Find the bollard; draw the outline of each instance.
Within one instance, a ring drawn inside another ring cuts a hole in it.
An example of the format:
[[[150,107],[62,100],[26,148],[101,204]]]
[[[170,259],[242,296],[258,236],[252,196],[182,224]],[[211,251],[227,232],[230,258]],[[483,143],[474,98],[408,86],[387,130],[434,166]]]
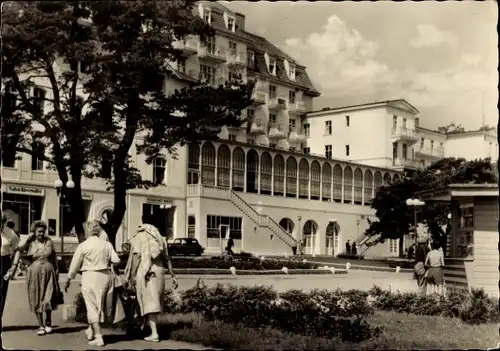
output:
[[[236,269],[233,265],[229,270],[230,270],[232,275],[236,275]]]
[[[265,260],[265,256],[261,256],[260,258],[262,262],[263,261]]]
[[[307,260],[305,259],[304,258],[302,262],[304,263],[307,263]]]
[[[348,261],[346,264],[346,270],[348,271],[350,269],[351,265],[350,261],[349,263]]]
[[[287,267],[283,267],[282,270],[285,274],[288,274],[288,268]]]
[[[400,265],[399,267],[398,265],[396,268],[396,273],[400,273],[401,269]]]
[[[288,253],[284,253],[284,256],[287,260],[288,258]]]
[[[335,274],[335,267],[330,267],[330,270],[332,274]]]

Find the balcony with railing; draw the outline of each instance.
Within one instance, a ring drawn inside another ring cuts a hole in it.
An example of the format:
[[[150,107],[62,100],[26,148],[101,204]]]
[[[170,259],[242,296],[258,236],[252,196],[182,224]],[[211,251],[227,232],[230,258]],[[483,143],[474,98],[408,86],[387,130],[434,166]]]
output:
[[[252,97],[254,104],[258,105],[262,105],[267,103],[267,96],[268,86],[265,82],[258,80],[255,85],[253,90]]]
[[[266,134],[264,122],[262,118],[256,117],[256,119],[255,117],[251,123],[251,126],[249,132],[250,135],[259,135]]]
[[[270,139],[275,140],[286,139],[286,135],[283,126],[280,124],[275,123],[271,122],[269,126],[268,137]]]
[[[297,127],[292,127],[289,134],[288,140],[292,143],[301,143],[306,142],[307,139],[305,133]]]
[[[289,102],[288,106],[288,110],[293,113],[303,113],[307,112],[307,107],[305,102],[300,100],[296,100],[295,102]]]
[[[196,39],[194,38],[187,38],[189,39],[180,40],[173,42],[172,45],[175,49],[182,50],[182,56],[186,58],[191,56],[197,54],[198,50],[198,43]]]
[[[198,48],[198,57],[200,61],[214,64],[218,64],[226,61],[226,55],[225,48],[221,47],[217,47],[213,45],[207,45],[203,43],[199,43]]]
[[[416,169],[420,169],[422,168],[422,164],[415,160],[410,159],[396,158],[397,159],[393,159],[393,167],[398,168]]]
[[[438,158],[444,158],[444,148],[442,147],[430,148],[432,147],[418,147],[415,149],[415,153],[420,155],[427,156],[432,156]]]
[[[400,140],[413,141],[417,141],[417,137],[414,129],[410,129],[402,127],[403,128],[393,128],[391,134],[391,138],[393,141]]]
[[[284,110],[288,109],[288,100],[285,98],[275,96],[277,97],[269,98],[268,105],[269,109],[274,110]]]
[[[246,66],[247,64],[247,57],[246,52],[238,52],[235,50],[228,50],[226,57],[226,59],[228,66],[238,67],[242,68]]]
[[[200,78],[200,72],[196,70],[192,69],[189,70],[185,73],[190,77],[196,80],[199,80]]]

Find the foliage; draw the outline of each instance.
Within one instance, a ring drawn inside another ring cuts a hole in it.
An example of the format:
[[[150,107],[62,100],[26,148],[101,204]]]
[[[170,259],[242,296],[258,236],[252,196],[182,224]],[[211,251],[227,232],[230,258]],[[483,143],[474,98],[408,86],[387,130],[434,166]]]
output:
[[[447,158],[436,162],[422,171],[418,171],[410,176],[383,186],[378,190],[371,206],[375,211],[378,221],[371,221],[366,233],[371,236],[380,235],[380,240],[401,238],[410,232],[410,228],[414,225],[414,209],[405,204],[407,199],[414,198],[416,193],[433,189],[443,189],[454,183],[498,183],[497,178],[489,159],[466,161],[465,159]],[[443,242],[446,235],[440,227],[448,223],[449,203],[427,201],[416,219],[421,223],[425,223],[434,237]]]
[[[449,291],[443,296],[425,295],[414,293],[392,293],[388,291],[384,291],[377,287],[373,287],[369,292],[370,298],[375,309],[381,310],[420,315],[438,316],[458,318],[469,324],[498,323],[500,319],[498,300],[487,296],[483,289],[473,289],[470,293],[464,290],[453,289]]]
[[[496,345],[498,337],[498,326],[494,324],[487,324],[479,326],[468,325],[454,319],[434,316],[420,316],[389,312],[376,312],[373,316],[368,318],[369,325],[383,327],[381,335],[359,343],[347,342],[334,338],[321,337],[284,332],[267,327],[255,328],[250,328],[228,325],[219,321],[203,321],[196,315],[165,315],[160,320],[160,329],[165,328],[165,338],[205,345],[209,347],[224,349],[248,349],[250,344],[253,350],[386,350],[463,349],[486,349]]]
[[[297,334],[331,337],[338,337],[343,340],[360,341],[371,337],[379,331],[370,327],[364,318],[374,312],[367,302],[366,295],[360,292],[350,292],[344,293],[339,290],[332,292],[315,290],[308,293],[298,290],[292,290],[278,295],[271,287],[260,286],[244,287],[218,284],[212,288],[198,287],[185,291],[182,297],[183,301],[181,311],[185,313],[199,313],[208,321],[218,320],[231,325],[256,328],[267,327]]]
[[[121,224],[126,208],[126,193],[129,189],[155,187],[155,183],[142,177],[131,153],[134,149],[150,163],[165,152],[176,156],[176,146],[191,142],[215,139],[222,125],[235,126],[241,125],[240,112],[251,103],[252,82],[231,81],[217,87],[201,84],[186,87],[167,96],[163,93],[173,91],[166,79],[173,75],[170,63],[181,59],[181,52],[172,45],[177,38],[181,39],[189,35],[198,35],[202,41],[215,34],[212,28],[194,13],[196,2],[184,1],[141,1],[86,2],[46,1],[7,3],[2,9],[2,92],[5,97],[9,89],[17,96],[18,102],[3,121],[2,150],[10,157],[18,152],[37,156],[56,169],[64,185],[71,177],[76,186],[72,191],[64,191],[70,206],[79,240],[83,239],[83,223],[86,219],[81,194],[81,177],[97,177],[105,180],[114,191],[114,211],[105,228],[112,243]],[[46,96],[34,95],[35,84],[44,89]]]
[[[346,259],[363,260],[364,258],[364,256],[363,255],[355,254],[357,255],[342,253],[335,256],[337,257],[335,258]]]

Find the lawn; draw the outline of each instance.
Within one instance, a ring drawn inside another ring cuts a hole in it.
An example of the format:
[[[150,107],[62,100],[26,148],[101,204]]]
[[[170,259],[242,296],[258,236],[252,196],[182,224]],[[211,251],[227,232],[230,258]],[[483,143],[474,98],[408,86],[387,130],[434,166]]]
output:
[[[356,344],[343,342],[339,340],[290,334],[267,328],[257,329],[230,326],[220,322],[206,322],[196,315],[164,315],[161,319],[162,328],[165,332],[163,336],[175,340],[204,344],[208,347],[227,348],[233,349],[276,350],[294,349],[299,350],[313,349],[322,350],[342,350],[361,349],[365,350],[408,349],[483,349],[495,347],[498,341],[498,324],[468,325],[455,318],[410,315],[399,313],[379,311],[367,319],[372,326],[379,326],[383,328],[382,333],[375,338]]]

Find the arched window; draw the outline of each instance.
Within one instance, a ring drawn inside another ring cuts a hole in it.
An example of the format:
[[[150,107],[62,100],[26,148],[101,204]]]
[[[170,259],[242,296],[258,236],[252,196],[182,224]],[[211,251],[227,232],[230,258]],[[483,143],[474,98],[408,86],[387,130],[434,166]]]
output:
[[[394,174],[392,180],[393,178],[393,182],[396,182],[400,180],[400,176],[398,174]]]
[[[283,156],[279,155],[274,156],[274,163],[273,167],[274,177],[273,191],[273,195],[283,196],[284,194],[284,183],[285,169],[284,160]]]
[[[188,184],[198,184],[199,180],[200,166],[200,149],[199,145],[195,144],[189,144],[188,147]]]
[[[247,186],[246,191],[252,193],[258,193],[258,175],[259,157],[256,151],[251,148],[247,153],[247,158],[246,162],[247,168]]]
[[[268,152],[264,152],[261,157],[260,178],[260,193],[270,195],[272,190],[272,158]]]
[[[296,197],[297,195],[297,162],[294,157],[291,156],[287,158],[286,165],[286,196],[289,197]]]
[[[353,179],[353,174],[352,169],[348,166],[346,166],[344,170],[344,178],[343,176],[344,182],[344,203],[352,203]]]
[[[288,234],[292,234],[294,230],[294,226],[295,226],[292,220],[288,218],[283,218],[279,223],[279,224]]]
[[[343,171],[340,165],[335,165],[333,171],[333,200],[336,202],[342,202],[342,191]]]
[[[236,191],[244,191],[245,177],[245,155],[243,150],[239,147],[234,149],[232,157],[232,189]]]
[[[209,142],[203,143],[202,152],[202,184],[207,185],[215,185],[215,148],[213,144]]]
[[[370,204],[372,199],[373,199],[373,177],[372,173],[369,169],[365,171],[364,180],[364,204],[366,205]]]
[[[318,200],[320,199],[320,195],[321,189],[320,191],[321,183],[321,167],[318,161],[313,161],[311,165],[311,199]]]
[[[361,170],[362,169],[356,168],[355,172],[354,173],[354,203],[360,205],[362,204],[363,186],[363,174]]]
[[[322,173],[322,200],[325,201],[331,201],[331,196],[332,174],[332,169],[329,163],[325,163],[323,164]]]
[[[390,184],[391,182],[391,177],[389,173],[385,173],[383,178],[384,182],[384,184]]]
[[[378,171],[376,171],[374,177],[374,195],[375,197],[376,193],[381,186],[382,186],[382,176],[380,172]]]
[[[220,145],[218,149],[217,160],[217,185],[223,187],[230,187],[230,148],[226,145]]]
[[[309,165],[307,161],[308,160],[302,159],[299,164],[299,198],[306,199],[310,198],[309,197]],[[287,168],[288,166],[288,161],[287,163]],[[287,183],[287,188],[288,186],[288,181]],[[288,176],[288,171],[287,174]],[[288,194],[288,189],[287,192]]]

